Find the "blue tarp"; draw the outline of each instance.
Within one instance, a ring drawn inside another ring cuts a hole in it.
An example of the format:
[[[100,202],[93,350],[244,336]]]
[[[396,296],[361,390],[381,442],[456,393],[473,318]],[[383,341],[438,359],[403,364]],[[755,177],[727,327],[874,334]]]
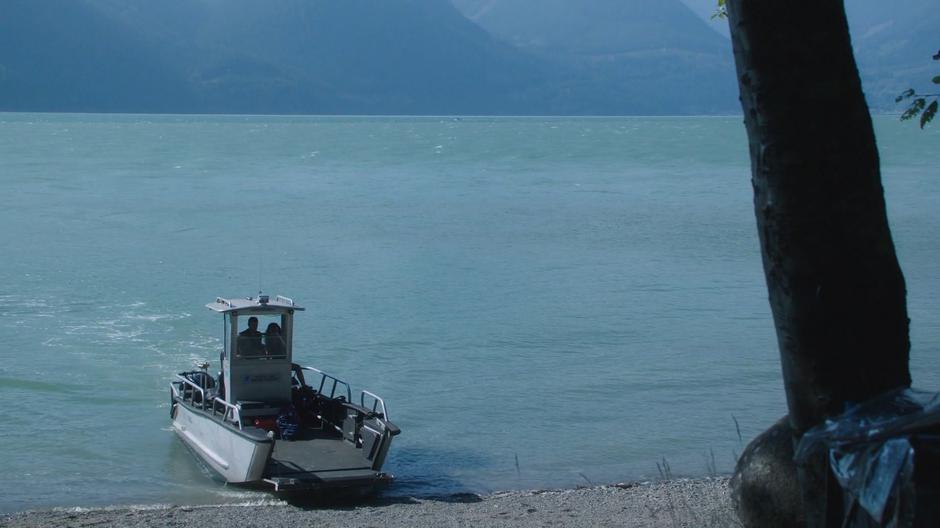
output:
[[[919,489],[915,473],[937,473],[935,454],[940,450],[940,394],[912,389],[898,389],[851,408],[841,415],[806,432],[797,446],[795,458],[798,466],[804,467],[816,460],[827,460],[829,470],[843,491],[841,504],[826,504],[824,508],[809,508],[821,515],[833,507],[841,508],[842,526],[856,528],[921,526],[931,514],[927,504],[916,504],[931,496],[933,490]],[[810,519],[810,525],[824,526],[826,519]]]

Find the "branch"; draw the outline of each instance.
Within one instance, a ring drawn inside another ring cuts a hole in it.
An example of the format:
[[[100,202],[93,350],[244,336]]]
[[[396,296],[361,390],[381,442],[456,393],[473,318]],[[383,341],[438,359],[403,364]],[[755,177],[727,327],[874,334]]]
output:
[[[940,93],[929,93],[931,94],[917,93],[914,89],[909,88],[896,97],[895,102],[898,103],[906,99],[911,99],[908,108],[900,115],[900,120],[905,121],[920,115],[920,128],[923,129],[925,125],[931,122],[938,112],[938,101],[940,101]],[[934,84],[940,85],[940,76],[934,76],[931,81]],[[932,57],[935,60],[940,60],[940,50],[938,53]],[[719,0],[721,6],[724,0]],[[928,106],[929,99],[933,99]]]

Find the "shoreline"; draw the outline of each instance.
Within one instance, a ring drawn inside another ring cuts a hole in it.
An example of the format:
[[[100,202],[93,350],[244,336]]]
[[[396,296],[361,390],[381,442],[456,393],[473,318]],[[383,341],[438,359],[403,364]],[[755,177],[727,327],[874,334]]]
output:
[[[463,494],[435,497],[382,496],[356,503],[328,504],[251,503],[196,506],[163,505],[92,508],[61,508],[0,514],[0,526],[29,528],[50,526],[73,527],[96,525],[138,527],[197,527],[229,525],[278,528],[291,525],[327,527],[365,526],[466,527],[514,526],[529,527],[554,526],[682,527],[691,526],[702,528],[739,526],[731,501],[729,484],[730,477],[681,479],[659,482],[626,483],[569,489],[500,492],[487,495]]]

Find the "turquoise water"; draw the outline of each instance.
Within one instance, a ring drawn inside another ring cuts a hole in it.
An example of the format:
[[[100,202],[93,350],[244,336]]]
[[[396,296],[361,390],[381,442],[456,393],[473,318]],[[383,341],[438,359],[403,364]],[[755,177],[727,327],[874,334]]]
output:
[[[0,417],[0,511],[75,505],[244,502],[268,497],[214,482],[168,429],[168,380],[200,358],[217,359],[222,321],[202,306],[216,297],[284,293],[309,308],[297,320],[298,359],[385,397],[391,417],[402,429],[386,467],[398,477],[393,493],[480,492],[658,478],[663,459],[674,476],[729,472],[744,443],[786,412],[752,216],[746,141],[739,118],[318,118],[0,114],[0,221],[4,251],[0,276]],[[935,153],[940,134],[884,117],[877,120],[891,222],[909,287],[915,386],[940,387],[940,242],[940,177]]]

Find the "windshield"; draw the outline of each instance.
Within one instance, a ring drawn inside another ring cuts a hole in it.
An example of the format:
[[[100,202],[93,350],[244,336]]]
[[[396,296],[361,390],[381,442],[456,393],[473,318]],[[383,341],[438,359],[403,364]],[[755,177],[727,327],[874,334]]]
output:
[[[283,321],[280,315],[269,316],[259,315],[260,316],[239,317],[238,322],[240,330],[236,342],[235,353],[236,357],[252,359],[261,358],[283,358],[287,356],[287,345],[283,330]]]

